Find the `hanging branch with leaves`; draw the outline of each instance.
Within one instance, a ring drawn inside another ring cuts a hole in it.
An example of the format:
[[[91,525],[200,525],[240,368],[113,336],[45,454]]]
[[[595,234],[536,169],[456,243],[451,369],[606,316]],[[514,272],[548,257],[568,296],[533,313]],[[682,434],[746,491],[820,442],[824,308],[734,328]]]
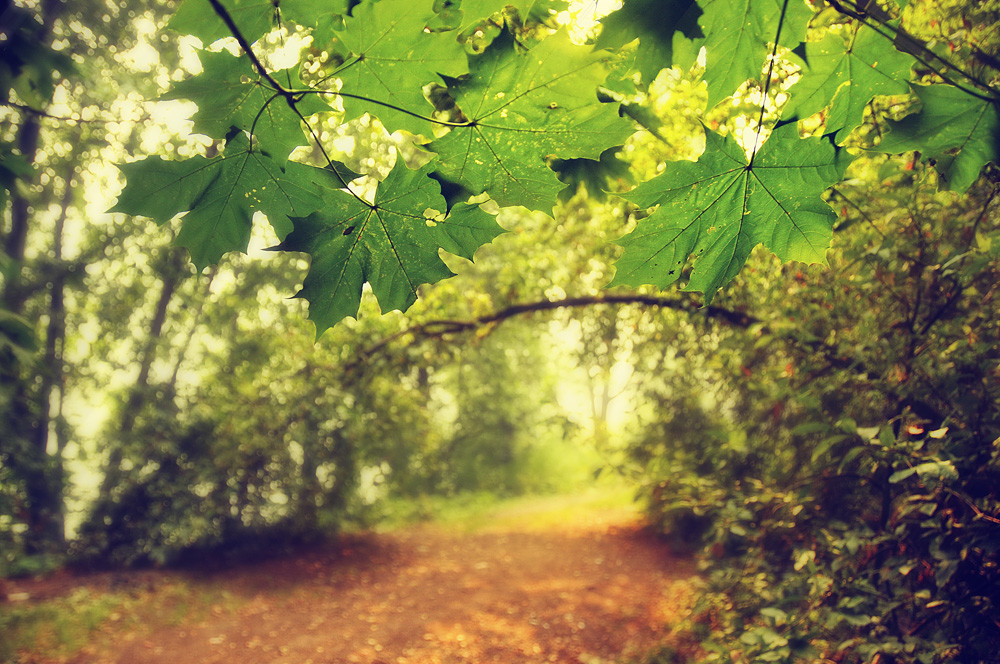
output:
[[[635,205],[652,210],[620,244],[626,249],[611,285],[670,285],[694,262],[685,289],[704,293],[706,302],[739,272],[753,248],[762,243],[784,261],[823,262],[837,218],[824,197],[859,152],[842,147],[864,120],[873,98],[911,94],[919,103],[917,112],[888,124],[889,134],[870,150],[894,153],[917,151],[934,161],[944,187],[964,192],[997,155],[997,97],[988,79],[925,47],[902,27],[896,12],[872,11],[853,2],[806,3],[787,0],[630,0],[603,19],[604,30],[593,43],[577,44],[555,18],[564,1],[465,0],[458,5],[427,0],[344,0],[319,6],[309,0],[185,0],[168,27],[208,43],[234,36],[242,53],[202,51],[203,73],[176,84],[164,98],[195,101],[194,131],[225,143],[219,156],[175,161],[152,157],[121,166],[128,183],[113,211],[150,216],[162,223],[186,211],[178,239],[200,269],[248,246],[254,212],[264,212],[280,241],[277,250],[307,252],[313,261],[301,293],[320,332],[357,312],[366,282],[384,310],[409,308],[421,285],[451,276],[438,250],[472,258],[477,248],[503,232],[483,201],[551,212],[563,187],[557,167],[575,160],[597,161],[636,132],[634,101],[620,90],[646,86],[663,67],[691,68],[703,53],[709,107],[735,94],[750,80],[761,93],[755,133],[748,145],[706,127],[706,149],[697,162],[668,162],[656,177],[623,196]],[[342,123],[373,115],[391,132],[403,131],[430,153],[421,167],[409,168],[400,157],[370,200],[350,183],[359,175],[332,158],[310,119],[333,115],[335,101],[343,107]],[[293,26],[309,32],[315,51],[330,57],[319,77],[304,74],[317,68],[307,54],[295,69],[269,70],[253,45],[273,30]],[[788,99],[777,126],[768,108],[780,58],[799,65],[798,82],[781,90]],[[822,113],[822,136],[800,137],[795,121]],[[323,154],[323,168],[289,159],[299,145]]]

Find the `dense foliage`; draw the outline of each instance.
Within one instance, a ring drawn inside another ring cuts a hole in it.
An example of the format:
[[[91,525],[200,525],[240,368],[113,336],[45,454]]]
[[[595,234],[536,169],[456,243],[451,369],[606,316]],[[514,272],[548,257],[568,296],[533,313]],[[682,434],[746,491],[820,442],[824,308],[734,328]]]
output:
[[[721,386],[708,402],[690,399],[691,391],[658,387],[655,399],[684,418],[644,432],[633,451],[649,472],[648,496],[664,530],[686,548],[704,548],[708,588],[695,629],[708,637],[703,645],[723,661],[785,661],[800,657],[857,660],[989,662],[994,660],[1000,641],[996,620],[1000,467],[997,364],[997,307],[991,304],[997,278],[995,182],[976,186],[963,198],[939,191],[929,169],[894,159],[868,165],[866,199],[848,212],[849,238],[829,269],[788,268],[780,290],[747,295],[747,307],[783,313],[747,332],[728,333],[711,352],[718,358],[704,379]],[[789,301],[767,301],[777,293]],[[701,338],[691,345],[709,350]]]
[[[680,549],[699,552],[706,575],[703,598],[689,622],[690,658],[710,661],[991,662],[1000,650],[1000,343],[997,139],[998,8],[995,3],[628,0],[588,28],[590,5],[538,2],[185,0],[169,19],[165,8],[84,8],[68,17],[45,1],[5,12],[1,89],[0,178],[6,195],[0,329],[0,535],[6,572],[38,568],[45,553],[63,552],[67,504],[85,503],[73,549],[86,559],[117,563],[158,562],[300,541],[433,494],[566,488],[559,466],[572,450],[590,449],[577,474],[596,457],[639,480],[653,519]],[[149,134],[142,117],[107,119],[101,109],[159,95],[162,103],[192,102],[190,136]],[[115,159],[128,181],[105,225],[89,223],[83,189],[114,188],[99,167]],[[142,78],[113,55],[142,43],[159,53],[156,74]],[[89,496],[67,491],[67,479],[97,465],[101,472]],[[109,411],[90,434],[71,410]],[[280,299],[297,288],[321,337],[316,344],[299,302]],[[150,47],[138,18],[170,27]],[[675,283],[704,297],[658,291]]]
[[[799,1],[740,3],[672,1],[631,4],[611,14],[612,32],[598,47],[573,42],[568,27],[554,28],[557,4],[541,3],[529,11],[500,2],[452,7],[446,3],[380,0],[323,12],[303,3],[269,7],[235,3],[234,14],[218,2],[187,2],[170,25],[208,42],[227,33],[236,39],[243,54],[205,53],[202,74],[174,85],[167,97],[197,102],[194,130],[226,143],[218,157],[170,161],[155,157],[122,166],[130,182],[114,210],[166,220],[188,210],[178,239],[200,267],[217,261],[226,251],[246,250],[254,210],[266,214],[285,251],[309,252],[312,266],[301,292],[320,331],[357,312],[364,284],[369,284],[384,310],[409,308],[421,285],[450,275],[437,254],[438,248],[468,257],[501,231],[481,204],[485,195],[497,204],[550,211],[561,188],[557,163],[598,160],[603,152],[623,145],[636,129],[630,117],[642,119],[643,78],[671,65],[687,69],[699,65],[699,48],[707,54],[702,73],[709,107],[732,95],[749,101],[740,128],[723,137],[709,129],[704,152],[694,163],[669,163],[627,197],[640,206],[658,208],[621,242],[626,250],[612,284],[665,286],[680,278],[689,256],[697,258],[686,285],[711,299],[718,288],[736,275],[754,247],[762,243],[784,260],[822,262],[836,218],[822,196],[856,155],[839,147],[862,122],[873,97],[907,93],[909,72],[916,67],[913,94],[920,102],[883,142],[867,139],[864,146],[885,151],[921,150],[936,159],[942,186],[964,192],[994,155],[996,107],[988,76],[960,58],[937,56],[884,11],[836,3],[834,13]],[[427,150],[418,169],[399,160],[372,192],[351,181],[322,136],[329,126],[365,115]],[[269,70],[251,44],[274,28],[287,31],[295,24],[308,30],[311,41],[296,69]],[[792,123],[770,133],[782,113],[785,121],[820,115],[816,137],[801,138]],[[298,145],[310,145],[319,161],[315,168],[289,158]],[[647,23],[676,15],[676,26],[653,31]],[[647,121],[648,128],[664,134],[660,121]],[[785,63],[800,65],[793,82]]]

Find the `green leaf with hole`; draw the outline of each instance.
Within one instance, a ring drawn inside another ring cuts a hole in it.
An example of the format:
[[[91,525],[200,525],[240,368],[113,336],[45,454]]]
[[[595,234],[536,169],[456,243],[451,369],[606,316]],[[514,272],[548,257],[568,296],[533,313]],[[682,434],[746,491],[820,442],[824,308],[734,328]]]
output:
[[[509,6],[517,10],[522,17],[527,15],[534,0],[462,0],[459,6],[461,14],[461,19],[458,23],[458,33],[465,33],[471,28],[489,19]]]
[[[343,103],[348,116],[357,117],[369,113],[379,118],[389,131],[404,129],[413,133],[432,136],[435,124],[428,119],[435,109],[424,96],[423,86],[432,83],[443,83],[441,75],[456,77],[468,72],[467,57],[454,32],[432,32],[424,28],[433,16],[433,0],[366,0],[354,8],[343,29],[334,32],[333,48],[345,62],[335,75],[342,80]]]

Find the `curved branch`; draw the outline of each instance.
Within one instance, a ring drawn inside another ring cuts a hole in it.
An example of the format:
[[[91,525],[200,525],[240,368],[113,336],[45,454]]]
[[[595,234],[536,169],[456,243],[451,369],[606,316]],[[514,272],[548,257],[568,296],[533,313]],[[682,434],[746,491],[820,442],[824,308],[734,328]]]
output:
[[[356,369],[394,342],[408,336],[415,340],[419,338],[437,338],[470,331],[502,322],[521,315],[544,311],[605,305],[636,304],[651,307],[671,309],[692,314],[700,314],[735,328],[746,329],[756,325],[763,334],[774,334],[763,320],[744,312],[716,306],[701,306],[692,298],[650,296],[638,294],[610,295],[568,297],[561,300],[545,300],[511,305],[493,313],[469,319],[435,320],[411,326],[390,335],[360,351],[354,360],[343,367],[343,374],[358,379],[363,372],[354,373]],[[878,375],[863,362],[844,354],[835,346],[818,339],[797,339],[792,335],[779,335],[783,341],[794,343],[821,355],[830,367],[847,371],[859,376]],[[922,401],[908,400],[906,405],[922,413],[928,419],[939,422],[945,418],[934,407]]]
[[[565,298],[561,300],[545,300],[511,305],[493,313],[465,320],[435,320],[411,326],[393,334],[360,351],[356,359],[345,367],[345,371],[349,372],[392,343],[406,336],[432,338],[469,331],[501,322],[524,314],[561,309],[606,305],[637,304],[650,307],[665,308],[694,313],[700,313],[709,318],[719,320],[733,327],[747,328],[762,321],[746,313],[716,306],[700,306],[691,298],[671,298],[637,294],[619,295],[608,294]]]

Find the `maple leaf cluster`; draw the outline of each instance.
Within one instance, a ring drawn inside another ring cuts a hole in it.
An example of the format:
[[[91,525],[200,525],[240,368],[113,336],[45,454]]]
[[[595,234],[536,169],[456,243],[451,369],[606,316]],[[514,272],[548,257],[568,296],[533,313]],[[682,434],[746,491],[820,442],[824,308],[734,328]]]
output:
[[[320,332],[358,311],[364,283],[369,283],[383,310],[408,309],[421,286],[452,275],[438,254],[442,249],[471,259],[476,249],[504,231],[481,202],[551,212],[564,185],[554,167],[570,160],[598,160],[638,131],[635,97],[665,67],[703,67],[709,108],[756,83],[762,105],[751,140],[706,130],[706,150],[697,162],[666,162],[658,175],[623,196],[635,205],[653,211],[619,242],[625,249],[611,285],[671,285],[694,258],[686,289],[704,292],[707,300],[739,272],[753,248],[763,244],[785,261],[823,262],[836,217],[822,197],[861,150],[844,148],[874,98],[912,93],[921,110],[894,123],[884,140],[866,149],[897,153],[916,150],[935,160],[943,186],[963,191],[996,156],[997,110],[993,90],[971,77],[963,86],[944,76],[912,82],[911,71],[927,60],[896,47],[899,21],[873,19],[843,6],[832,28],[808,29],[823,8],[791,0],[630,0],[603,19],[603,28],[590,43],[576,43],[552,17],[566,3],[489,0],[436,3],[432,0],[335,0],[185,0],[169,26],[209,43],[236,36],[243,52],[202,51],[203,73],[176,84],[165,97],[195,101],[194,130],[224,144],[219,155],[173,162],[154,156],[122,166],[128,183],[113,211],[150,216],[162,223],[186,211],[178,239],[201,269],[229,252],[247,250],[254,212],[264,213],[281,242],[276,249],[309,253],[312,266],[301,293]],[[343,123],[370,114],[388,130],[411,136],[429,155],[413,169],[400,157],[370,198],[350,183],[359,175],[328,156],[310,118],[331,114],[335,106],[343,109]],[[319,83],[305,84],[298,69],[267,70],[253,45],[272,30],[294,25],[308,31],[336,63]],[[779,58],[798,67],[795,84],[782,87],[784,125],[764,119],[767,102],[788,79],[774,73]],[[820,114],[824,135],[802,138],[793,121]],[[300,145],[320,150],[326,163],[313,166],[290,158]]]

